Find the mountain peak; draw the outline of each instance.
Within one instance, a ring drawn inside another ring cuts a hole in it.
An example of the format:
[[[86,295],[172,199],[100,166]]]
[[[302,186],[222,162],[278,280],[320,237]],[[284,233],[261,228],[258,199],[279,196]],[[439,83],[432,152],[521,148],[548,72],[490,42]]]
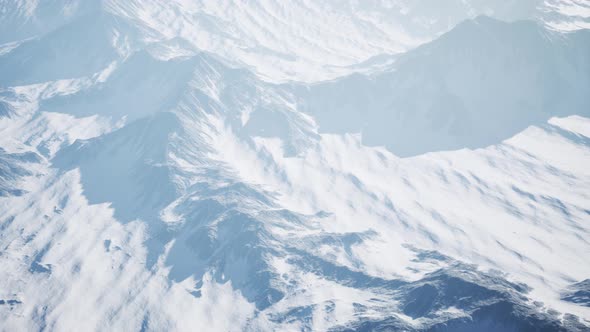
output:
[[[548,27],[542,7],[561,12],[551,19],[572,23],[568,10],[576,1],[410,1],[206,0],[0,1],[0,29],[0,41],[0,91],[0,327],[8,330],[275,331],[393,330],[416,331],[586,331],[590,325],[588,295],[590,216],[590,43],[588,31],[570,33]]]

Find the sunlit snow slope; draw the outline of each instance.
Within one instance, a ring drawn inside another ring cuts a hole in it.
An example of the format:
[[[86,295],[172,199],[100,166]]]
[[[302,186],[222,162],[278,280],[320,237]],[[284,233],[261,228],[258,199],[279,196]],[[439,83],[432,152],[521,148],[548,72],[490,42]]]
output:
[[[277,81],[293,80],[316,81],[341,76],[357,71],[366,71],[395,60],[392,56],[434,39],[464,20],[486,15],[505,20],[531,19],[557,31],[572,31],[590,27],[590,8],[586,0],[450,0],[442,2],[437,0],[296,0],[285,3],[269,0],[252,1],[232,0],[211,1],[203,0],[125,0],[0,0],[0,43],[12,42],[40,35],[81,18],[92,16],[101,9],[136,26],[142,33],[139,39],[148,42],[159,41],[182,36],[192,47],[221,55],[234,64],[249,67],[266,80]]]
[[[454,1],[442,6],[439,1],[150,1],[0,0],[0,191],[0,330],[282,331],[402,330],[407,331],[584,331],[590,329],[590,39],[587,27],[589,6],[583,1]]]

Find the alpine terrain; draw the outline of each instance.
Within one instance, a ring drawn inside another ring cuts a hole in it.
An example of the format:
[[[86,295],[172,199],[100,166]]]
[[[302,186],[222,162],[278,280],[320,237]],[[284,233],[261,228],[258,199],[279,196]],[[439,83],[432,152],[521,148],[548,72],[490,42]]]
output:
[[[590,331],[590,1],[579,0],[0,0],[0,331]]]

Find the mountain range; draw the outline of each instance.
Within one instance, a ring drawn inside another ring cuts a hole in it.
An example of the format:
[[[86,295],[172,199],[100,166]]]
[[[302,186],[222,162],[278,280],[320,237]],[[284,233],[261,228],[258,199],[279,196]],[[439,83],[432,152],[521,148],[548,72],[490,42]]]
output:
[[[514,1],[339,1],[151,1],[0,0],[0,326],[0,330],[120,330],[507,331],[584,331],[590,329],[590,7],[584,0]]]

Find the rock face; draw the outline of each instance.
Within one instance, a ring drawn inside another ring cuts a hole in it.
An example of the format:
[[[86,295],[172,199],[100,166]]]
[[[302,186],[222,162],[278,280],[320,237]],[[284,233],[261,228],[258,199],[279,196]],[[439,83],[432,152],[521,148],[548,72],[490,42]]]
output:
[[[582,331],[590,329],[590,265],[585,253],[590,252],[590,49],[585,5],[574,1],[453,1],[444,7],[429,1],[293,1],[285,5],[272,1],[9,1],[0,2],[0,275],[0,330],[159,330]]]

